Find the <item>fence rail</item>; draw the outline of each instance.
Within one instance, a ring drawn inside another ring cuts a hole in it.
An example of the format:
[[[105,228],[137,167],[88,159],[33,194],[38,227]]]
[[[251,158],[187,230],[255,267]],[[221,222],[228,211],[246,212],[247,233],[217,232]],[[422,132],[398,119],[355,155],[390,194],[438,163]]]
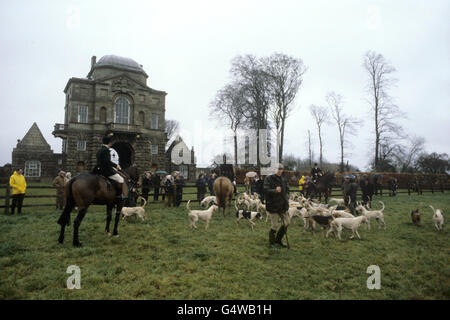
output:
[[[397,191],[397,194],[407,194],[409,195],[417,193],[418,194],[422,194],[427,192],[436,193],[443,193],[446,191],[450,190],[450,186],[445,186],[436,189],[432,187],[428,188],[423,188],[417,192],[416,190],[406,189],[401,189]],[[5,214],[8,214],[11,206],[11,199],[12,197],[10,189],[9,184],[0,187],[0,189],[5,189],[5,196],[0,196],[0,200],[4,200],[4,205],[0,205],[0,209],[4,209]],[[45,194],[43,195],[27,195],[24,199],[36,199],[49,198],[56,199],[56,194]],[[331,190],[330,197],[342,197],[342,191],[340,187],[334,186]],[[25,208],[28,207],[47,207],[56,206],[56,202],[50,204],[25,204],[21,206]],[[55,190],[55,188],[51,186],[28,186],[27,189],[51,189]],[[195,184],[186,184],[183,188],[196,188]],[[183,196],[186,195],[197,195],[197,192],[183,192]],[[389,195],[389,190],[383,188],[381,194]],[[298,188],[290,188],[289,191],[292,192],[299,192]],[[242,189],[246,186],[242,184],[238,184],[237,187]],[[148,193],[148,198],[154,197],[154,193]],[[159,193],[158,198],[165,196],[167,196],[163,193]],[[152,203],[164,203],[164,201],[152,201]],[[361,197],[362,193],[358,190],[357,196]],[[186,202],[189,200],[185,199],[181,202]]]

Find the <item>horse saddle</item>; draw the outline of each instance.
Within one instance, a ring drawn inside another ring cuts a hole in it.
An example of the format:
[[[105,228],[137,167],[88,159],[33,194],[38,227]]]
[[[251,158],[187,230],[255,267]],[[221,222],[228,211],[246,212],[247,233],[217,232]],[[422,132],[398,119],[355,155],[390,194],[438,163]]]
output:
[[[99,178],[103,178],[105,180],[108,192],[109,191],[111,191],[113,187],[116,191],[117,192],[121,193],[121,188],[120,188],[118,183],[105,176],[101,174],[100,169],[97,165],[92,171],[92,174],[94,174],[98,176]]]

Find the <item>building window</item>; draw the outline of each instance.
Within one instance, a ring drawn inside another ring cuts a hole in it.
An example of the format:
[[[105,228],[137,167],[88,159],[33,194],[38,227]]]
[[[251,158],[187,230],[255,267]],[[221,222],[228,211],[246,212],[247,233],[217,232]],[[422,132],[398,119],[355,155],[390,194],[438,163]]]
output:
[[[151,129],[158,129],[159,127],[159,115],[153,113],[152,116]]]
[[[100,112],[100,123],[106,123],[106,109],[105,107],[101,107]]]
[[[188,166],[186,165],[180,165],[179,168],[180,175],[183,176],[184,179],[188,179]]]
[[[78,109],[78,122],[81,123],[88,123],[88,106],[79,106]]]
[[[141,127],[145,127],[145,113],[142,111],[140,111],[139,114],[139,121],[138,125],[143,126]]]
[[[158,145],[152,145],[151,148],[151,153],[154,154],[158,154]]]
[[[77,150],[80,151],[85,151],[86,149],[86,141],[84,140],[78,140],[77,146]]]
[[[129,119],[130,109],[129,102],[126,98],[122,97],[120,97],[116,99],[115,104],[115,123],[120,124],[129,124]]]
[[[40,177],[41,175],[41,165],[40,161],[34,160],[30,160],[32,161],[26,161],[25,164],[25,171],[24,173],[25,177]]]

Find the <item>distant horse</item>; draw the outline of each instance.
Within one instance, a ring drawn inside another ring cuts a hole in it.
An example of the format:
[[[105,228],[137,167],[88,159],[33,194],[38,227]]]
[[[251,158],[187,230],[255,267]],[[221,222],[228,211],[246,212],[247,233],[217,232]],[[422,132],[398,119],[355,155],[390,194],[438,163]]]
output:
[[[226,206],[227,200],[229,205],[228,214],[230,214],[231,200],[234,191],[234,187],[232,183],[229,178],[222,176],[216,179],[213,186],[214,192],[219,209],[223,207],[223,214],[225,218],[225,216]]]
[[[58,221],[61,226],[60,234],[58,242],[62,244],[64,240],[65,227],[70,223],[70,213],[77,205],[78,213],[75,219],[74,224],[73,245],[78,247],[82,246],[78,238],[78,233],[79,227],[88,209],[91,204],[103,205],[107,205],[107,218],[105,231],[110,235],[110,223],[112,219],[112,210],[116,206],[116,214],[113,235],[118,235],[118,226],[121,210],[125,201],[117,197],[123,192],[117,183],[108,181],[105,177],[91,173],[84,173],[73,178],[66,184],[65,189],[66,205]],[[134,189],[139,178],[131,168],[121,173],[127,185],[128,189]]]
[[[310,182],[308,186],[308,194],[312,196],[313,197],[318,197],[320,203],[322,195],[324,195],[325,199],[325,203],[328,203],[328,198],[331,192],[331,188],[334,183],[335,183],[336,179],[334,172],[326,172],[326,173],[318,177],[315,183]]]

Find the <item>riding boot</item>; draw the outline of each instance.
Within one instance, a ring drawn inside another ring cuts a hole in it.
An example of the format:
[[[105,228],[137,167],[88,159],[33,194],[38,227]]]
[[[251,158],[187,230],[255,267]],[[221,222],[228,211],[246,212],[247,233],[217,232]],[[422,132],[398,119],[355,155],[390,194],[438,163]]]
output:
[[[276,235],[276,240],[275,240],[277,244],[278,244],[282,247],[287,247],[284,243],[283,245],[282,239],[284,236],[287,230],[287,226],[286,228],[283,224],[278,231]]]
[[[275,240],[276,230],[270,229],[269,234],[269,242],[270,246],[272,246],[276,244],[276,238]]]
[[[122,194],[119,196],[117,197],[120,198],[122,200],[123,200],[127,199],[128,195],[128,189],[125,184],[126,183],[121,183]]]

